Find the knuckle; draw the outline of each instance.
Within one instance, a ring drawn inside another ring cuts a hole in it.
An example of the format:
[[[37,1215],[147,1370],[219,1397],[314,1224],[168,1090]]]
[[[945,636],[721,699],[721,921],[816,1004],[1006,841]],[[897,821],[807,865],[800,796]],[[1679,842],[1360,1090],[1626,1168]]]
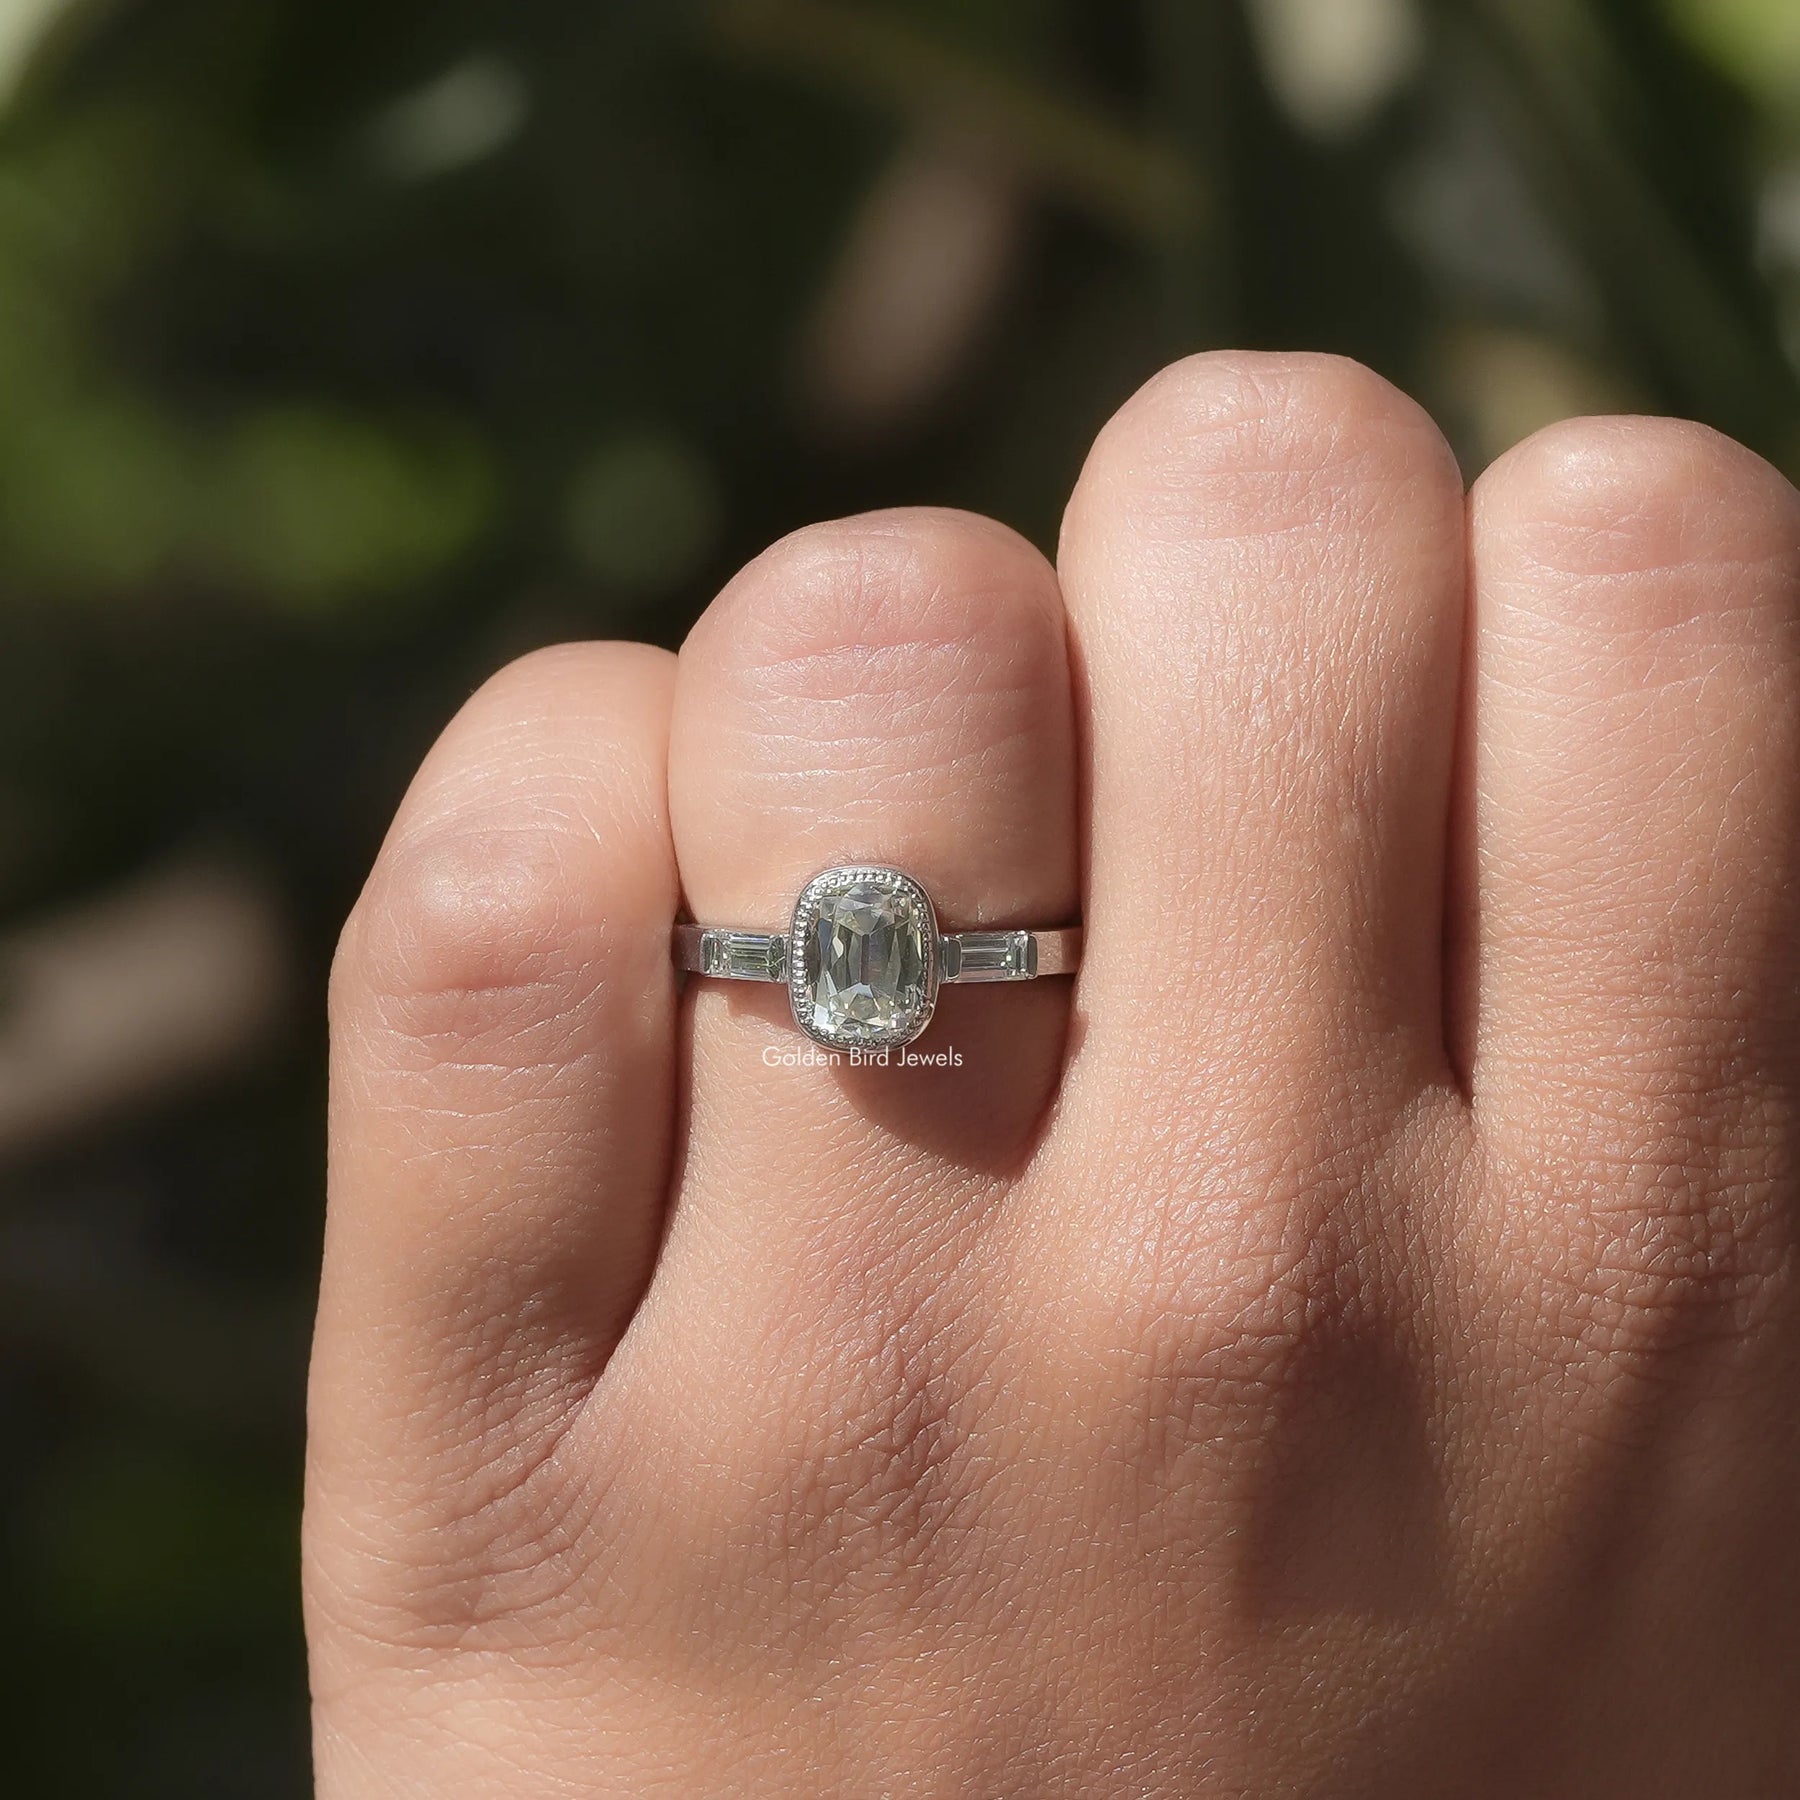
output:
[[[771,546],[733,581],[698,624],[683,651],[734,666],[792,669],[802,676],[810,663],[829,668],[855,651],[877,658],[916,649],[962,651],[972,640],[993,642],[1031,627],[1060,623],[1053,574],[1039,552],[1010,529],[976,515],[945,509],[914,508],[869,514],[803,528]]]
[[[1664,418],[1597,417],[1568,420],[1542,430],[1502,457],[1477,483],[1477,515],[1485,522],[1500,519],[1510,545],[1542,573],[1567,580],[1594,581],[1714,566],[1745,572],[1775,566],[1789,576],[1800,559],[1800,497],[1776,469],[1748,449],[1703,424]]]
[[[1125,504],[1138,533],[1271,536],[1319,521],[1323,499],[1332,523],[1343,524],[1417,480],[1422,468],[1442,474],[1444,493],[1461,493],[1450,452],[1437,428],[1415,402],[1365,366],[1335,356],[1225,352],[1193,356],[1160,372],[1115,415],[1097,442],[1077,501]]]
[[[393,1033],[467,1057],[498,1036],[514,1039],[565,1018],[572,993],[592,991],[600,979],[610,944],[613,901],[619,887],[641,877],[607,857],[590,834],[539,825],[437,831],[385,853],[346,927],[333,970],[333,1016],[372,1019]]]
[[[490,761],[505,758],[498,788],[530,788],[533,779],[566,761],[573,745],[595,760],[603,753],[609,782],[592,797],[602,805],[630,809],[634,816],[655,810],[660,784],[660,748],[677,660],[668,650],[649,644],[620,641],[575,641],[545,646],[520,655],[491,674],[468,699],[424,766],[412,802],[464,798]]]
[[[528,707],[541,688],[559,681],[572,667],[580,670],[593,647],[576,641],[542,646],[515,656],[485,678],[469,704],[478,711],[500,711],[513,715]],[[626,647],[611,646],[615,651]]]
[[[664,717],[674,659],[647,646],[570,644],[534,652],[499,671],[468,701],[425,762],[341,934],[331,972],[330,1011],[335,1026],[385,1027],[416,1038],[475,1039],[541,1016],[620,971],[636,982],[667,949],[666,927],[675,915],[677,880],[668,844]]]
[[[726,590],[689,639],[682,656],[698,679],[682,691],[707,693],[708,729],[739,741],[712,761],[757,790],[755,805],[778,814],[794,805],[794,768],[857,768],[870,804],[886,805],[923,775],[965,781],[975,766],[1010,768],[1039,754],[1057,714],[1045,701],[1067,689],[1061,603],[1052,572],[1037,551],[1003,528],[966,514],[908,512],[876,515],[805,530],[770,549]]]

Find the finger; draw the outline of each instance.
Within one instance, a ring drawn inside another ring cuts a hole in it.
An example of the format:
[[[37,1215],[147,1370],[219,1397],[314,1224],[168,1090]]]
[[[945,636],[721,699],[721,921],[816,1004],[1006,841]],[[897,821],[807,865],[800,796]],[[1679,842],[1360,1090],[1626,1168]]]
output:
[[[1800,500],[1777,473],[1746,450],[1699,426],[1652,419],[1577,420],[1542,433],[1488,471],[1472,499],[1477,674],[1471,769],[1473,1086],[1479,1115],[1496,1139],[1585,1145],[1634,1191],[1661,1182],[1657,1213],[1686,1212],[1683,1189],[1702,1203],[1688,1223],[1746,1241],[1748,1217],[1708,1217],[1705,1194],[1736,1155],[1736,1193],[1753,1211],[1766,1210],[1774,1190],[1746,1177],[1787,1106],[1774,1090],[1792,1090],[1799,897],[1796,828],[1800,790]]]
[[[660,1540],[715,1545],[722,1529],[741,1552],[748,1582],[789,1604],[797,1558],[819,1561],[806,1585],[831,1612],[867,1579],[869,1554],[903,1541],[916,1568],[903,1585],[951,1579],[916,1533],[894,1527],[985,1441],[967,1371],[996,1355],[995,1279],[1017,1172],[1030,1162],[1061,1067],[1071,997],[1064,979],[947,989],[916,1053],[958,1055],[958,1066],[859,1068],[797,1060],[816,1046],[795,1028],[785,987],[695,979],[682,1002],[691,1052],[676,1198],[653,1286],[584,1424],[637,1474],[618,1489],[652,1493]],[[706,924],[783,930],[798,891],[821,868],[865,861],[904,869],[925,885],[946,929],[1064,921],[1076,902],[1074,763],[1063,610],[1048,563],[1012,532],[961,513],[907,510],[801,531],[756,560],[714,603],[681,650],[670,739],[670,814],[688,906]],[[680,1569],[670,1570],[673,1617],[698,1598]],[[611,1539],[629,1541],[636,1508]]]
[[[639,646],[590,644],[529,656],[490,681],[451,723],[413,784],[345,932],[334,976],[331,1191],[313,1387],[315,1462],[351,1477],[362,1455],[390,1478],[440,1449],[467,1458],[471,1473],[496,1456],[494,1433],[520,1440],[579,1401],[624,1327],[647,1277],[661,1221],[670,1158],[675,990],[666,947],[679,892],[666,819],[665,754],[674,658]]]
[[[1375,1106],[1444,1076],[1440,959],[1442,862],[1463,600],[1462,494],[1456,465],[1437,430],[1412,402],[1365,369],[1330,357],[1230,354],[1198,356],[1159,375],[1104,430],[1083,473],[1065,525],[1061,571],[1085,685],[1092,776],[1088,943],[1081,990],[1086,1033],[1072,1105],[1101,1132],[1130,1133],[1147,1071],[1169,1074],[1162,1110],[1217,1118],[1237,1085],[1254,1101],[1244,1114],[1309,1129],[1321,1112],[1373,1095]],[[1180,1093],[1193,1070],[1206,1091]]]
[[[1076,908],[1074,761],[1063,613],[1054,577],[1039,553],[1004,528],[963,514],[924,510],[882,514],[812,529],[787,540],[751,566],[713,606],[682,649],[671,737],[671,814],[687,900],[701,922],[783,929],[800,888],[823,867],[864,861],[899,867],[924,884],[944,930],[1066,923]],[[725,1156],[754,1158],[774,1193],[818,1186],[817,1141],[828,1133],[846,1162],[893,1142],[953,1169],[999,1171],[1023,1154],[1057,1076],[1067,1013],[1068,983],[946,989],[917,1054],[954,1054],[957,1067],[833,1071],[791,1066],[797,1044],[785,990],[697,984],[690,1166],[704,1172]]]

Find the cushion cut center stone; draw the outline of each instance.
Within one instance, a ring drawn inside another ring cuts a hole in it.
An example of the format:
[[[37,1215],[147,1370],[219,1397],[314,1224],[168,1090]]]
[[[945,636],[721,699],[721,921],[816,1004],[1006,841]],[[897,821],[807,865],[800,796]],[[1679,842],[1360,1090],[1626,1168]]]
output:
[[[905,1030],[916,1021],[925,1006],[930,953],[927,918],[913,896],[861,881],[820,899],[816,927],[817,973],[812,986],[813,1025],[828,1037],[861,1027],[884,1033]]]

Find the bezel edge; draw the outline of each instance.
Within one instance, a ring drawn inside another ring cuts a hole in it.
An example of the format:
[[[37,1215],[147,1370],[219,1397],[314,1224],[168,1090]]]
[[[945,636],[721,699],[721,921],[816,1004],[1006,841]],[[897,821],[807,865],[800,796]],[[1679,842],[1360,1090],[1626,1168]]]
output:
[[[941,983],[941,943],[935,906],[925,885],[904,871],[887,865],[847,864],[824,868],[807,881],[797,897],[788,927],[788,987],[791,1012],[796,1026],[813,1041],[830,1050],[855,1054],[905,1048],[922,1036],[934,1016]],[[852,1038],[816,1030],[810,1020],[811,965],[815,954],[814,928],[820,899],[828,892],[864,881],[910,892],[924,909],[926,968],[924,995],[915,1023],[901,1030],[864,1029]]]

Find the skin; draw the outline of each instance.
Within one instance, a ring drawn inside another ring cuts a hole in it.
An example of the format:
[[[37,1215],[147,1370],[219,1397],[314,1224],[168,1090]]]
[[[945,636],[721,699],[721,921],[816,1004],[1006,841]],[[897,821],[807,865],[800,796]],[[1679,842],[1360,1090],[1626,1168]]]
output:
[[[346,930],[335,975],[331,1203],[312,1392],[305,1578],[322,1800],[604,1795],[1613,1796],[1764,1800],[1800,1785],[1800,1295],[1795,1284],[1800,806],[1800,496],[1752,454],[1698,426],[1651,419],[1570,421],[1528,441],[1464,492],[1447,445],[1418,407],[1363,368],[1324,357],[1215,354],[1165,370],[1100,435],[1069,508],[1057,569],[1000,525],[945,511],[892,512],[803,530],[745,569],[674,656],[625,643],[569,646],[517,662],[475,695],[427,759]],[[1080,980],[946,993],[924,1049],[956,1047],[962,1067],[858,1072],[779,1063],[798,1043],[780,989],[675,982],[666,945],[682,896],[702,921],[778,927],[807,876],[864,857],[919,875],[948,927],[1086,920]]]

